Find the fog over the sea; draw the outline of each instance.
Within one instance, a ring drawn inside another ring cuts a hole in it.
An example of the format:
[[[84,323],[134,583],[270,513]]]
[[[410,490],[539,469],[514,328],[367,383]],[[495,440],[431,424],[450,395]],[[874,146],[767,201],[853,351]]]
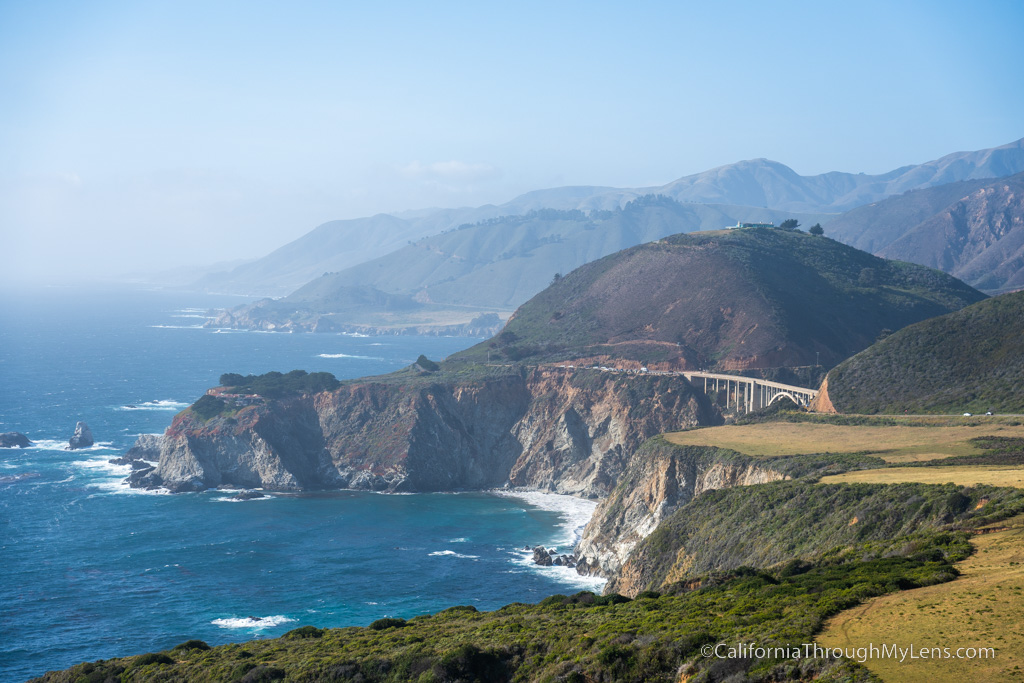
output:
[[[185,1],[64,3],[0,3],[0,225],[5,257],[0,283],[68,282],[260,256],[329,220],[436,206],[452,207],[504,202],[525,191],[562,185],[651,186],[742,159],[770,157],[805,175],[832,171],[878,173],[959,151],[997,146],[1023,137],[1024,4],[1014,2],[714,3],[531,3],[502,6],[443,3],[206,3]]]

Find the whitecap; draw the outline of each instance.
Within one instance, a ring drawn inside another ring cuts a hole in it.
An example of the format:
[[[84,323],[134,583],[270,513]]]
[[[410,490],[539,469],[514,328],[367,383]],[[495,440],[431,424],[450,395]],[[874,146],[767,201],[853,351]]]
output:
[[[298,620],[281,615],[274,615],[265,617],[223,618],[213,620],[211,623],[221,628],[236,629],[243,629],[262,630]]]
[[[95,471],[97,470],[105,472],[115,476],[124,477],[131,473],[132,469],[131,465],[118,465],[110,463],[108,459],[104,458],[99,458],[87,460],[73,461],[71,464],[77,467]]]
[[[463,537],[459,537],[459,538],[450,539],[449,542],[452,543],[463,543],[468,542],[468,538]]]
[[[68,440],[42,439],[31,439],[32,445],[23,450],[64,450],[68,444]]]
[[[131,487],[127,482],[121,479],[92,484],[93,487],[102,491],[104,493],[98,495],[118,494],[137,495],[171,495],[171,491],[165,488],[147,489]]]
[[[204,329],[204,325],[168,325],[158,324],[156,325],[150,325],[149,328],[166,329]]]
[[[465,559],[477,559],[480,557],[478,556],[462,554],[453,551],[447,550],[442,551],[437,551],[429,553],[430,556],[450,556]]]
[[[147,410],[152,411],[177,411],[189,406],[189,403],[182,402],[165,399],[145,402],[138,404],[129,404],[118,407],[117,410],[126,411]]]
[[[513,563],[522,567],[527,571],[539,572],[555,580],[578,588],[582,590],[588,590],[600,594],[607,582],[604,577],[585,576],[578,573],[575,568],[563,566],[555,566],[543,567],[534,563],[532,551],[519,551],[510,553],[513,557]]]
[[[343,353],[332,354],[320,353],[317,357],[330,359],[345,358],[356,359],[375,360],[382,361],[386,359],[378,357],[345,354]]]
[[[169,317],[176,318],[204,319],[209,319],[211,316],[202,315],[197,313],[182,313],[180,314],[173,314]]]
[[[570,495],[549,493],[533,491],[501,491],[491,491],[495,495],[523,500],[532,506],[540,509],[559,513],[563,523],[562,526],[563,536],[552,541],[556,545],[575,547],[581,538],[583,530],[592,517],[598,505],[597,501],[578,498]]]

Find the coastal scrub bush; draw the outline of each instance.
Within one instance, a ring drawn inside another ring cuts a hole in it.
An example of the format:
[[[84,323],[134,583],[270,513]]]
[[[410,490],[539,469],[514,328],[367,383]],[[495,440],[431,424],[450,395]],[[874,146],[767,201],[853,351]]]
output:
[[[287,677],[287,672],[283,669],[271,666],[257,666],[244,675],[240,680],[240,683],[263,683],[271,681],[281,680]]]
[[[373,621],[368,627],[370,630],[379,631],[391,628],[402,628],[408,625],[407,624],[406,620],[399,618],[383,618]]]
[[[191,407],[193,413],[203,420],[206,421],[222,413],[228,404],[224,400],[208,394],[204,394]]]
[[[282,638],[290,639],[311,638],[320,638],[324,635],[324,630],[310,625],[306,625],[292,630],[284,634]]]
[[[425,355],[421,354],[416,361],[416,365],[417,365],[424,370],[430,372],[435,372],[440,369],[440,365],[426,357]]]
[[[242,376],[236,373],[227,373],[220,376],[220,384],[235,393],[255,394],[268,398],[280,398],[288,395],[332,391],[342,386],[333,374],[326,372],[308,373],[304,370],[297,369],[284,374],[274,371],[259,375]]]
[[[173,664],[175,661],[165,654],[161,653],[147,653],[136,658],[133,663],[133,668],[139,668],[153,664]]]
[[[183,651],[198,650],[203,651],[211,649],[207,643],[201,640],[193,639],[182,643],[174,647],[172,651]]]

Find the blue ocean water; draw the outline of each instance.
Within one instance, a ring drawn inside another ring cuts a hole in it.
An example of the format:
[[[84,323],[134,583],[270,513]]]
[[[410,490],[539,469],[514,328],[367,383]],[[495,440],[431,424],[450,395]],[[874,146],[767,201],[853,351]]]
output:
[[[30,449],[0,449],[0,680],[19,681],[79,662],[165,649],[193,637],[215,644],[275,636],[300,625],[333,626],[364,625],[383,616],[407,617],[467,603],[483,610],[601,585],[567,570],[532,566],[523,548],[541,543],[568,549],[575,530],[588,518],[594,504],[560,496],[475,493],[384,495],[356,492],[280,495],[237,503],[224,491],[170,495],[132,491],[120,484],[128,469],[106,463],[129,448],[139,434],[163,432],[176,412],[196,399],[224,372],[253,373],[300,368],[346,378],[398,370],[422,353],[437,360],[478,341],[464,338],[378,337],[214,331],[200,328],[207,308],[237,304],[240,299],[197,294],[139,291],[50,289],[40,292],[6,293],[0,303],[0,431],[21,431],[37,444]],[[89,423],[98,444],[87,451],[63,451],[78,419]]]

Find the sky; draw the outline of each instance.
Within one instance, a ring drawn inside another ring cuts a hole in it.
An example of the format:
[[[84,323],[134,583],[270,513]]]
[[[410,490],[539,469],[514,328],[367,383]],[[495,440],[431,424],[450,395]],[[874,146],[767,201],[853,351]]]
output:
[[[652,186],[743,159],[770,157],[805,175],[834,171],[877,173],[963,151],[994,147],[1024,137],[1024,1],[780,2],[499,3],[110,1],[0,0],[0,239],[6,253],[0,284],[73,281],[259,257],[329,220],[422,208],[499,204],[529,190],[565,185]]]

